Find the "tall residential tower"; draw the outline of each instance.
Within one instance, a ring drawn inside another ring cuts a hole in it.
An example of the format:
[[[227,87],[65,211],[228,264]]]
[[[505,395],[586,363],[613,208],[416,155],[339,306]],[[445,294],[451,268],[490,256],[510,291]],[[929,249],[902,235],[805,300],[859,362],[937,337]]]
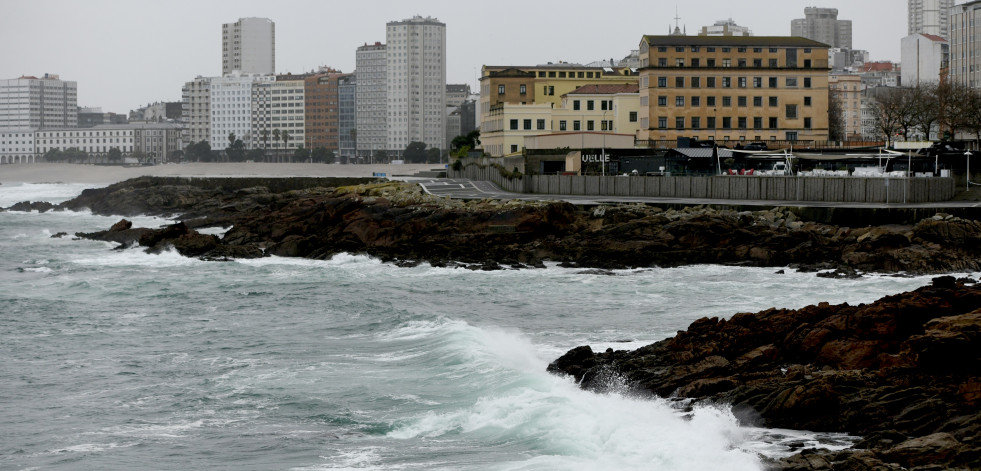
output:
[[[954,0],[908,0],[908,35],[921,34],[926,34],[938,36],[946,39],[950,39],[950,10],[954,5]]]
[[[375,151],[386,151],[387,147],[386,119],[387,113],[386,87],[387,73],[387,48],[385,44],[377,42],[371,45],[366,44],[357,48],[356,57],[356,142],[357,156],[364,161],[372,161]]]
[[[222,31],[223,46],[222,51],[222,75],[227,75],[236,70],[244,74],[275,74],[275,25],[272,20],[265,18],[241,18],[237,22],[223,24]]]
[[[76,81],[61,81],[58,75],[44,74],[41,78],[30,76],[24,76],[16,79],[0,80],[0,129],[21,129],[76,128],[78,123],[77,86]]]
[[[416,141],[425,143],[428,148],[445,149],[446,119],[446,26],[432,17],[416,16],[410,19],[388,23],[386,32],[387,48],[387,148],[395,151],[404,150],[409,143]]]
[[[805,7],[805,18],[791,20],[791,37],[802,37],[826,44],[833,48],[852,49],[852,20],[838,20],[838,9],[832,8]]]

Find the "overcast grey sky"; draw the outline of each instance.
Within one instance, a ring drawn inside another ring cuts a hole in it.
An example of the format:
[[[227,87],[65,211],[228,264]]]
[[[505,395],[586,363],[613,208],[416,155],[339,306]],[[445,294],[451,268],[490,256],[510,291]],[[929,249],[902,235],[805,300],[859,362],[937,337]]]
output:
[[[221,74],[221,25],[245,17],[268,17],[276,23],[276,72],[301,73],[325,64],[352,73],[355,63],[355,49],[364,43],[385,42],[385,23],[418,15],[435,17],[447,25],[447,82],[468,83],[475,88],[481,65],[531,65],[562,60],[582,63],[625,56],[645,34],[665,34],[674,23],[675,11],[690,35],[704,26],[731,17],[737,24],[751,28],[755,35],[789,35],[791,19],[802,18],[805,6],[839,8],[839,18],[853,21],[853,48],[870,50],[872,60],[900,60],[900,39],[907,34],[907,2],[903,0],[854,0],[820,3],[810,0],[703,0],[665,1],[497,0],[491,3],[454,0],[358,0],[341,2],[306,0],[43,0],[22,1],[0,0],[0,78],[7,79],[26,75],[59,74],[62,79],[78,81],[78,105],[99,107],[120,114],[153,101],[180,101],[182,84],[198,75],[213,76]]]

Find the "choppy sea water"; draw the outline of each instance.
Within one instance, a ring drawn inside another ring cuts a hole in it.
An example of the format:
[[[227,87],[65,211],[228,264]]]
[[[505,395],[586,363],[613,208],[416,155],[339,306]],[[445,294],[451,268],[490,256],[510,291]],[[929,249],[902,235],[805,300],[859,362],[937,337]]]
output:
[[[571,380],[546,374],[546,365],[572,347],[632,349],[670,336],[701,316],[725,316],[775,307],[796,308],[823,301],[861,303],[928,284],[930,278],[866,277],[859,280],[832,280],[786,270],[708,266],[617,271],[611,276],[552,266],[542,270],[482,272],[432,267],[397,268],[363,256],[341,255],[329,261],[277,258],[208,263],[170,253],[149,256],[138,249],[115,251],[110,244],[50,235],[106,229],[119,218],[72,212],[0,212],[0,469],[569,470],[760,470],[765,457],[781,457],[802,446],[847,447],[850,437],[740,425],[725,407],[704,407],[684,415],[666,401],[616,393],[601,395],[580,391]],[[26,200],[58,202],[79,194],[85,185],[0,185],[0,207]],[[135,225],[156,226],[171,221],[135,217]]]

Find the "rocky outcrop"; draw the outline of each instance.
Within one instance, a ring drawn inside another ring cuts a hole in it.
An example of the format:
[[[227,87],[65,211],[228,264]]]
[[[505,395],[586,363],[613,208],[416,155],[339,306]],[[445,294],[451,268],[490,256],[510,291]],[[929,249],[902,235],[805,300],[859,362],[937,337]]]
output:
[[[814,452],[775,465],[784,469],[833,469],[819,463],[840,466],[851,459],[867,466],[840,469],[958,469],[981,469],[981,288],[956,283],[953,277],[940,277],[930,286],[859,306],[821,304],[797,310],[773,309],[753,314],[743,312],[728,319],[702,318],[674,337],[633,351],[593,352],[588,346],[576,347],[547,367],[554,373],[572,375],[584,389],[602,391],[612,386],[611,377],[634,388],[661,396],[731,404],[736,415],[772,427],[853,433],[865,437],[856,450],[838,453]]]
[[[604,205],[586,208],[563,202],[477,200],[473,201],[450,200],[426,194],[416,185],[394,182],[346,185],[327,179],[283,179],[195,179],[142,177],[99,189],[86,190],[79,197],[59,205],[55,209],[89,209],[95,213],[127,216],[140,214],[174,217],[193,229],[218,226],[231,227],[213,250],[223,253],[239,252],[325,259],[339,252],[364,253],[405,265],[427,262],[439,265],[458,264],[485,269],[516,266],[542,266],[543,261],[555,261],[567,266],[607,269],[711,263],[762,266],[790,266],[804,271],[834,270],[822,276],[851,277],[866,272],[944,273],[981,270],[981,222],[940,214],[910,224],[861,227],[841,227],[799,219],[795,212],[785,208],[756,211],[736,211],[699,207],[666,210],[639,204]]]

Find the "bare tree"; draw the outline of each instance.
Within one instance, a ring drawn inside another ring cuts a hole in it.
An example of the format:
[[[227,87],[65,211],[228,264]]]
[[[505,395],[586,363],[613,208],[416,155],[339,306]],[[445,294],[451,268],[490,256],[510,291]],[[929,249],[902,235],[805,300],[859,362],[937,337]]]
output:
[[[911,121],[914,128],[922,132],[924,140],[931,140],[930,136],[935,126],[939,124],[941,117],[944,113],[943,107],[945,104],[940,99],[940,94],[944,92],[936,81],[926,83],[918,83],[915,87],[911,87],[906,95],[910,102],[909,108]]]
[[[962,129],[974,135],[976,140],[981,142],[981,91],[962,87],[958,92],[957,107],[955,111],[955,119],[952,121],[957,124],[951,127],[955,129]]]
[[[828,105],[828,120],[829,140],[834,141],[843,141],[847,139],[845,128],[845,120],[842,99],[839,91],[829,88]]]

